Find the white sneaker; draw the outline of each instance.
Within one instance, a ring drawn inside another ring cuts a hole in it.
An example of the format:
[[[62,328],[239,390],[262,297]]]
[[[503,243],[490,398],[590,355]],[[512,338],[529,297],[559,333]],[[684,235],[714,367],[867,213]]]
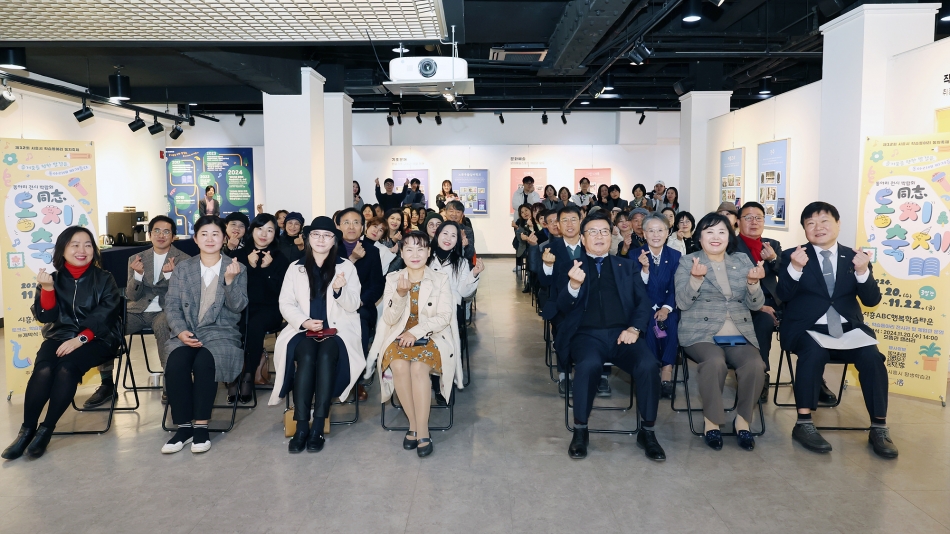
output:
[[[211,447],[211,443],[210,439],[203,443],[197,443],[193,442],[191,446],[191,453],[203,453],[209,451]]]
[[[174,443],[169,442],[164,445],[161,450],[161,454],[173,454],[178,452],[182,450],[186,444],[192,442],[192,438],[188,437],[184,442],[178,441]]]

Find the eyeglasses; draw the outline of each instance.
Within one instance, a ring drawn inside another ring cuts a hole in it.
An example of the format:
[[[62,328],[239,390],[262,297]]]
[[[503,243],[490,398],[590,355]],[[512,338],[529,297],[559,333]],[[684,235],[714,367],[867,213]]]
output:
[[[566,218],[560,219],[560,222],[568,223],[572,223],[576,224],[580,220],[576,217],[569,217],[571,218]]]
[[[152,230],[151,233],[153,235],[168,236],[172,234],[172,230],[168,229],[155,229],[157,230]]]
[[[312,231],[314,232],[310,232],[309,237],[317,241],[328,241],[335,238],[334,233],[328,233],[316,231]]]
[[[760,222],[764,221],[764,217],[760,216],[746,215],[748,216],[743,216],[742,219],[748,222]]]
[[[359,227],[363,225],[359,222],[361,221],[354,220],[350,219],[352,220],[346,220],[341,222],[340,225],[346,227]]]
[[[590,229],[585,232],[588,236],[592,237],[599,236],[610,236],[610,229]]]

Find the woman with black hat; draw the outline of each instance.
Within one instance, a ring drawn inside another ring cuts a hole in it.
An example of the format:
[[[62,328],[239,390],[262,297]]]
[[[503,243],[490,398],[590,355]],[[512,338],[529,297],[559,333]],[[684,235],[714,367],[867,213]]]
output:
[[[230,257],[234,257],[234,252],[245,247],[246,243],[245,237],[247,229],[250,224],[250,220],[245,214],[238,212],[232,212],[223,220],[226,227],[226,239],[224,245],[220,251]]]
[[[301,231],[305,223],[303,215],[298,212],[291,212],[286,215],[284,226],[284,230],[279,237],[278,242],[278,246],[282,254],[286,257],[290,263],[302,257],[304,243],[301,235]]]

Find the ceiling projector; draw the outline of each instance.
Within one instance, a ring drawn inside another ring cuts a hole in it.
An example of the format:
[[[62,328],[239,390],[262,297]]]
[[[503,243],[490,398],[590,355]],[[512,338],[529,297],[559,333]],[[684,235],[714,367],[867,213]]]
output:
[[[474,80],[468,77],[466,60],[456,57],[400,57],[390,60],[389,71],[390,80],[382,84],[392,93],[401,96],[410,96],[417,95],[454,97],[458,95],[474,94]]]

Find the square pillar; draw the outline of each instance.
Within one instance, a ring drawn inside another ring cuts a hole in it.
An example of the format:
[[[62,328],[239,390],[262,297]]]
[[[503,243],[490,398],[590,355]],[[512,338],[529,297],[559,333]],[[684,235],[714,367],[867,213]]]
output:
[[[707,121],[730,112],[731,91],[694,91],[680,97],[681,106],[680,119],[680,204],[698,218],[718,205],[711,200],[717,195],[718,189],[712,187],[707,194],[707,171],[706,167],[707,155]],[[714,182],[718,183],[718,176]]]
[[[328,216],[337,211],[353,205],[352,185],[353,171],[352,98],[343,93],[324,93],[325,171],[325,209]]]

